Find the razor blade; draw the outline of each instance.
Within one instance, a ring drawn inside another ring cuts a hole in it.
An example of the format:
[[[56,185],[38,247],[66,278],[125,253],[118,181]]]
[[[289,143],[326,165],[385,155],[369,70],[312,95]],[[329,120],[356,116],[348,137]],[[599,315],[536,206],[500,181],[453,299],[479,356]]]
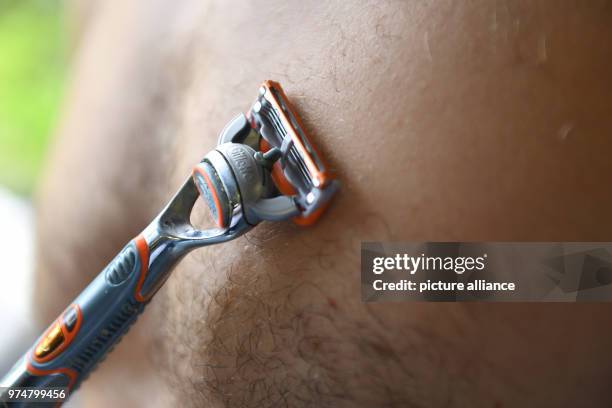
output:
[[[252,106],[249,115],[251,126],[261,135],[260,148],[264,152],[273,147],[279,148],[281,155],[280,160],[273,166],[272,173],[273,181],[282,194],[290,196],[294,195],[302,214],[294,219],[297,224],[304,225],[309,225],[315,222],[320,216],[331,198],[339,188],[339,183],[333,176],[328,167],[315,147],[304,127],[301,119],[291,104],[280,85],[276,82],[268,80],[263,83],[260,89],[258,98]]]
[[[267,152],[274,148],[280,150],[280,157],[271,168],[271,176],[278,193],[288,197],[292,197],[299,211],[292,221],[299,225],[311,225],[321,216],[333,196],[338,190],[340,185],[314,145],[299,116],[279,84],[275,81],[267,80],[260,87],[259,94],[246,116],[240,115],[230,122],[221,134],[219,144],[229,142],[246,144],[258,151]]]

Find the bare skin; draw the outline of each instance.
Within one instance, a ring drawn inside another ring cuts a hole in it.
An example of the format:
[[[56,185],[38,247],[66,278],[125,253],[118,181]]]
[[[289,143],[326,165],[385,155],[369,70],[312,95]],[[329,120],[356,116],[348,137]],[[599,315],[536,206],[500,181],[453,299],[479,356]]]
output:
[[[43,321],[53,319],[115,253],[155,215],[197,161],[214,146],[218,132],[234,113],[246,110],[263,78],[275,79],[282,83],[344,185],[341,193],[319,224],[307,230],[288,224],[264,224],[233,243],[199,250],[184,260],[123,343],[81,389],[85,406],[197,406],[258,407],[265,406],[566,407],[611,405],[612,327],[607,306],[592,304],[362,304],[359,293],[359,243],[364,240],[428,241],[443,240],[481,241],[526,240],[583,241],[610,240],[612,199],[610,158],[612,31],[610,3],[490,2],[421,4],[416,2],[245,3],[239,7],[223,3],[158,1],[103,2],[88,6],[74,58],[73,82],[39,197],[38,303]],[[195,222],[205,222],[206,212],[197,210]]]

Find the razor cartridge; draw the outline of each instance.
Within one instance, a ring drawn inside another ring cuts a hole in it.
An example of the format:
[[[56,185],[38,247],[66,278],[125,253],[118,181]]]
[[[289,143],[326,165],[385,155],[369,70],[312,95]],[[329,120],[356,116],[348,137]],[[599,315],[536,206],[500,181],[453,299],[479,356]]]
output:
[[[272,81],[265,81],[260,88],[259,96],[250,110],[250,120],[252,127],[261,135],[260,150],[266,151],[273,147],[279,148],[282,156],[272,169],[272,177],[280,192],[286,195],[295,195],[302,214],[293,220],[300,225],[309,225],[315,222],[322,213],[330,199],[339,188],[339,183],[333,177],[326,164],[312,142],[305,129],[299,116],[289,101],[279,83]]]
[[[279,195],[292,198],[298,214],[292,220],[299,225],[311,225],[321,216],[334,193],[338,190],[339,184],[314,146],[299,117],[280,85],[276,82],[268,80],[262,84],[257,98],[246,115],[239,115],[230,122],[222,132],[219,140],[220,144],[229,142],[247,144],[255,150],[264,153],[273,149],[280,151],[279,158],[271,167],[271,177]]]

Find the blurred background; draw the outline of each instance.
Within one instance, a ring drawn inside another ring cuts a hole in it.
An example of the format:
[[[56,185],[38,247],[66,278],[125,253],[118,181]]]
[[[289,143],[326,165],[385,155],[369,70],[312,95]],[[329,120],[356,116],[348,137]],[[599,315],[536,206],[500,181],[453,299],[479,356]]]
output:
[[[66,45],[61,4],[59,0],[0,0],[0,184],[12,192],[24,197],[30,197],[40,170],[49,135],[52,130],[57,117],[63,89],[66,67]]]
[[[0,225],[3,229],[0,240],[0,327],[8,328],[0,338],[0,377],[4,374],[21,354],[29,347],[38,334],[32,324],[31,302],[33,255],[33,214],[31,202],[44,162],[45,153],[58,118],[66,76],[67,62],[67,40],[62,3],[58,0],[0,0]]]

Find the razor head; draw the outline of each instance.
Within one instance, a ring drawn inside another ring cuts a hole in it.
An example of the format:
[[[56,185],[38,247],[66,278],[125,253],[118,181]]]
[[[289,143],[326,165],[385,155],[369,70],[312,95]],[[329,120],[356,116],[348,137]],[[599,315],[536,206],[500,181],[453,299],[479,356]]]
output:
[[[301,225],[309,225],[315,222],[323,212],[329,201],[339,187],[339,183],[334,177],[313,144],[303,125],[299,116],[289,101],[280,85],[276,82],[268,80],[263,83],[259,91],[259,95],[249,111],[248,120],[252,128],[260,135],[258,150],[265,152],[274,147],[278,148],[281,153],[280,158],[274,165],[272,169],[272,178],[279,191],[284,195],[293,196],[301,214],[293,219],[295,223]]]

